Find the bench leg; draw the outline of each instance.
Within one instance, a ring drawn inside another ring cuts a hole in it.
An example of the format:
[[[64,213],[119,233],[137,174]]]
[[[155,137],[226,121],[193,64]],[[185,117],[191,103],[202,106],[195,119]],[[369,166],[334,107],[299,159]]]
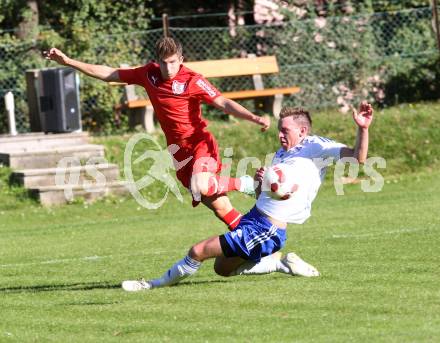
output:
[[[148,106],[141,110],[143,110],[143,114],[141,117],[142,125],[144,129],[145,129],[147,133],[152,133],[155,131],[154,122],[154,111],[152,106]]]
[[[154,111],[152,106],[142,108],[138,108],[129,110],[129,124],[130,128],[133,128],[140,124],[146,132],[151,133],[155,131],[154,122]]]
[[[273,107],[273,113],[274,117],[278,119],[282,108],[283,94],[277,94],[274,96]]]

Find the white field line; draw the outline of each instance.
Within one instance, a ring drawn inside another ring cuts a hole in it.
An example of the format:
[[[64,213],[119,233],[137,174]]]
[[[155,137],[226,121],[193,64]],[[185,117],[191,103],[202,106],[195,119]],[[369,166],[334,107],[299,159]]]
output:
[[[32,262],[19,263],[11,264],[4,264],[0,265],[0,268],[6,268],[27,266],[38,265],[59,264],[71,262],[93,262],[99,260],[111,258],[116,257],[116,258],[123,257],[138,257],[146,254],[139,253],[141,254],[126,254],[108,255],[96,256],[98,255],[79,257],[75,258],[57,259],[48,260],[44,261]],[[349,238],[364,238],[380,236],[388,235],[393,234],[401,234],[417,232],[430,230],[428,228],[403,228],[405,229],[387,231],[374,233],[344,234],[333,234],[332,238],[340,239]],[[157,251],[153,252],[148,253],[150,254],[158,255],[161,254],[168,254],[173,253],[173,251]],[[177,251],[174,252],[179,253]]]
[[[58,264],[73,262],[93,262],[104,259],[126,257],[139,257],[147,254],[138,253],[140,254],[126,254],[108,255],[96,256],[98,255],[79,257],[75,258],[57,259],[48,260],[35,262],[29,262],[8,264],[4,264],[0,265],[0,268],[22,267],[25,266],[41,265]],[[153,252],[148,253],[150,254],[158,255],[161,254],[166,254],[173,253],[173,251],[157,251]]]
[[[107,256],[87,256],[79,258],[57,259],[42,261],[38,262],[16,263],[18,264],[6,264],[0,265],[0,267],[5,267],[5,268],[9,267],[26,266],[39,265],[52,264],[56,264],[75,261],[94,261],[105,258],[111,257],[113,255],[109,255]]]
[[[350,233],[344,234],[336,234],[332,235],[332,238],[357,238],[372,237],[388,235],[397,234],[401,234],[425,231],[429,230],[429,228],[402,228],[404,229],[386,231],[373,233],[369,233],[349,234]]]

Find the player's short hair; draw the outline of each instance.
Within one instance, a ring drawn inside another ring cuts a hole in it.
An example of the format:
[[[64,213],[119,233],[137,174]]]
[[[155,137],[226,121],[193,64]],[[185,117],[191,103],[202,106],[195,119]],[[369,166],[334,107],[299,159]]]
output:
[[[160,39],[156,42],[155,49],[156,57],[157,57],[159,61],[164,59],[175,54],[179,55],[177,56],[182,56],[182,50],[183,52],[182,46],[180,42],[170,37],[165,37]]]
[[[312,129],[312,121],[310,113],[304,109],[299,107],[298,108],[290,107],[283,107],[280,113],[279,118],[282,119],[286,117],[293,117],[293,120],[299,124],[308,127],[309,131]]]

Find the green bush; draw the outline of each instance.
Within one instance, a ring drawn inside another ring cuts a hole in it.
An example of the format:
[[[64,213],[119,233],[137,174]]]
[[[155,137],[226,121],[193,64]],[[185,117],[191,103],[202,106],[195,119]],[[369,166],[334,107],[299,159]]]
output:
[[[142,46],[142,36],[133,36],[133,32],[145,31],[149,26],[149,18],[152,12],[141,0],[126,1],[74,0],[64,0],[55,2],[39,2],[39,25],[35,27],[37,34],[30,34],[23,38],[18,38],[18,31],[10,32],[0,32],[0,56],[2,60],[2,72],[0,78],[1,95],[9,89],[22,96],[17,97],[17,113],[28,113],[24,95],[26,88],[24,74],[26,69],[58,66],[54,63],[46,61],[41,57],[41,51],[53,47],[61,49],[70,57],[90,63],[117,66],[121,63],[140,64],[139,56],[148,54],[149,47]],[[120,101],[121,91],[118,87],[110,87],[105,83],[81,76],[81,94],[83,127],[92,131],[108,132],[115,128],[113,106]],[[1,27],[18,27],[26,17],[28,10],[25,2],[7,2],[0,4],[1,11],[10,14],[0,18]]]
[[[387,169],[380,172],[388,176],[431,169],[440,164],[440,133],[437,129],[440,125],[440,118],[437,114],[440,110],[440,103],[422,103],[418,104],[405,104],[381,110],[376,108],[374,121],[370,130],[370,139],[369,156],[384,157],[387,162]],[[238,161],[246,157],[255,157],[264,164],[267,155],[276,151],[279,147],[277,133],[276,122],[272,121],[272,126],[268,132],[264,133],[259,132],[259,128],[253,124],[242,121],[231,120],[230,122],[217,121],[210,123],[209,128],[218,141],[220,148],[220,157],[225,159],[225,148],[232,148],[232,175],[235,175]],[[318,135],[325,136],[346,144],[351,147],[355,145],[356,127],[350,114],[343,114],[334,110],[312,113],[313,121],[313,132]],[[105,144],[107,155],[112,163],[119,163],[122,171],[125,145],[130,136],[126,135],[122,137],[113,136],[96,138],[98,143]],[[164,148],[165,140],[162,132],[157,132],[155,136],[159,144]],[[146,165],[135,177],[139,178],[150,166]],[[146,146],[138,146],[138,156],[143,150]],[[248,171],[251,175],[256,170],[249,165]]]
[[[265,87],[299,86],[302,92],[285,98],[285,104],[313,108],[340,108],[346,111],[349,104],[364,99],[383,105],[439,98],[438,52],[431,24],[431,8],[422,0],[360,1],[324,1],[322,6],[312,6],[312,2],[291,1],[290,5],[302,4],[306,12],[302,17],[293,11],[285,11],[286,21],[273,25],[249,25],[236,27],[236,35],[231,35],[228,27],[183,28],[170,27],[171,34],[183,42],[185,58],[190,61],[239,57],[250,53],[260,55],[276,54],[281,72],[276,75],[263,75]],[[26,120],[27,114],[24,73],[25,69],[56,66],[40,58],[40,51],[53,46],[59,47],[72,57],[86,62],[117,66],[121,63],[138,66],[152,58],[151,48],[156,40],[162,36],[162,29],[148,30],[151,11],[142,0],[130,1],[64,0],[56,2],[39,2],[39,26],[25,38],[18,38],[18,31],[0,31],[0,56],[2,60],[0,78],[0,98],[8,90],[13,90],[16,95],[16,105],[19,124]],[[127,131],[127,118],[123,115],[121,123],[115,117],[113,106],[120,101],[122,89],[81,75],[81,93],[83,128],[98,133],[113,133]],[[18,28],[29,14],[25,1],[7,1],[0,3],[0,26]],[[249,76],[211,80],[222,91],[253,88],[252,80]],[[0,111],[0,133],[7,129],[5,113]],[[250,109],[258,113],[262,110],[251,101],[243,103]]]

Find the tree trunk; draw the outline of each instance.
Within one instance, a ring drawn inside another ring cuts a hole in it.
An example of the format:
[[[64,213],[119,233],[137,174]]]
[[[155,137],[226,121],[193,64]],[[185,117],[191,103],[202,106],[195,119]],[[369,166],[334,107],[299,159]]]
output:
[[[21,22],[18,26],[18,29],[16,33],[17,38],[24,40],[36,40],[38,37],[39,31],[38,27],[39,23],[39,16],[38,5],[37,0],[26,0],[26,7],[22,13],[23,20]]]

